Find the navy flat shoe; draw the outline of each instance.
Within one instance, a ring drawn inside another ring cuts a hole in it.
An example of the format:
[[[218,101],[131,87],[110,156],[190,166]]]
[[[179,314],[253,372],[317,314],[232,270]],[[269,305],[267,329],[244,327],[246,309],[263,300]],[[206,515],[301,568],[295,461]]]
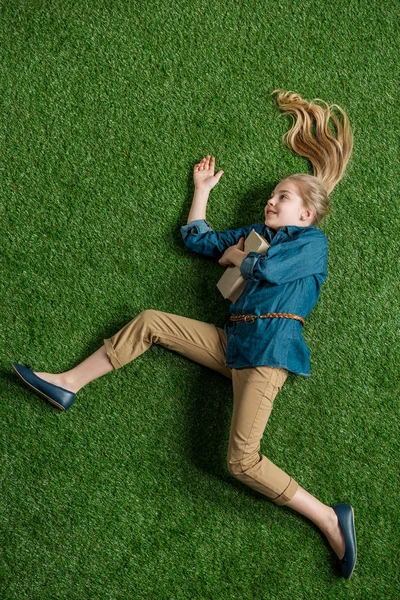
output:
[[[352,505],[345,503],[340,503],[332,506],[332,507],[336,514],[343,532],[345,544],[345,553],[342,559],[339,559],[339,563],[342,575],[347,579],[352,575],[355,567],[357,555],[357,550],[355,530],[354,519],[354,511]]]
[[[29,365],[23,365],[16,363],[12,363],[12,366],[19,377],[32,389],[45,398],[51,403],[61,410],[68,410],[74,402],[76,397],[76,393],[51,383],[46,381],[34,374]]]

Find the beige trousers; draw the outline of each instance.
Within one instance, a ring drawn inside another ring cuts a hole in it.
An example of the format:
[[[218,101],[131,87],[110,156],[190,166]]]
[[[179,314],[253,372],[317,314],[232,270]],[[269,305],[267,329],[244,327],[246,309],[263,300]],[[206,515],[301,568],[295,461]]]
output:
[[[273,406],[273,400],[289,374],[286,369],[266,366],[236,369],[229,369],[225,364],[227,337],[224,330],[211,324],[152,309],[148,309],[139,314],[112,337],[104,340],[106,352],[115,370],[120,368],[138,357],[154,344],[160,345],[218,372],[232,380],[234,401],[227,460],[229,472],[239,480],[266,496],[278,505],[284,505],[292,499],[298,487],[298,483],[286,473],[259,452],[261,439]]]

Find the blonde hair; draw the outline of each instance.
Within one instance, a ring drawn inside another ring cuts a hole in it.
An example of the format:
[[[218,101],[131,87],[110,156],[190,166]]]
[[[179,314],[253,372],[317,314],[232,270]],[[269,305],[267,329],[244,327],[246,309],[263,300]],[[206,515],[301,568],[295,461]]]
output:
[[[316,213],[312,224],[317,225],[329,212],[329,194],[343,176],[353,150],[353,135],[350,128],[349,120],[345,112],[336,103],[330,106],[324,101],[317,98],[308,103],[301,96],[293,92],[276,89],[271,94],[279,93],[276,98],[279,108],[295,117],[292,127],[283,137],[287,146],[298,155],[306,157],[311,161],[313,169],[313,175],[298,173],[290,175],[283,179],[294,180],[306,208]],[[337,134],[337,139],[333,136],[329,126],[330,118],[335,123]],[[343,126],[331,110],[336,107],[343,118]],[[316,101],[322,102],[326,107],[317,106]],[[315,138],[312,133],[312,126],[315,126]]]

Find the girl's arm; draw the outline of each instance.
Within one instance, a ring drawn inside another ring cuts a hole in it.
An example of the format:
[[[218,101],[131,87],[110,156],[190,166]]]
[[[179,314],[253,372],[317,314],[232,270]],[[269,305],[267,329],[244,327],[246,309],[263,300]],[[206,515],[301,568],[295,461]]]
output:
[[[245,240],[252,229],[257,227],[260,224],[254,224],[236,229],[215,232],[206,220],[197,220],[181,227],[181,234],[186,247],[191,250],[199,254],[212,258],[221,259],[227,249],[237,244],[242,236]],[[236,252],[232,252],[232,263],[235,265],[239,258],[240,249]]]
[[[245,280],[265,280],[272,284],[279,285],[310,276],[319,275],[324,281],[327,275],[327,262],[328,254],[327,239],[324,233],[317,229],[311,229],[305,233],[288,241],[270,246],[266,254],[262,254],[255,252],[249,252],[246,257],[242,260],[240,268],[241,274]]]
[[[209,195],[209,191],[206,189],[196,189],[195,190],[191,208],[188,216],[187,225],[193,221],[202,219],[206,220],[206,211]]]
[[[208,155],[195,165],[193,175],[195,187],[195,191],[192,206],[188,218],[187,224],[181,227],[181,234],[187,248],[197,253],[210,257],[221,259],[226,249],[238,243],[241,237],[245,239],[250,232],[253,226],[249,226],[234,230],[226,230],[219,233],[215,232],[206,220],[206,210],[209,194],[211,190],[219,181],[223,173],[222,169],[214,176],[215,158]],[[239,249],[233,249],[230,253],[233,264],[239,264],[243,257]]]
[[[209,194],[211,190],[219,181],[223,173],[222,169],[214,176],[215,158],[208,155],[204,158],[194,167],[193,176],[195,188],[194,196],[187,223],[188,224],[195,220],[206,219],[206,210]]]

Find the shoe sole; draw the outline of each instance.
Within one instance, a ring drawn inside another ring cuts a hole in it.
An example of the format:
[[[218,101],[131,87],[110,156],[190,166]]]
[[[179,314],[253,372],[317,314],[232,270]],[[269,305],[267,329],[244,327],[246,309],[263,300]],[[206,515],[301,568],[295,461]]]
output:
[[[353,568],[348,578],[346,579],[350,579],[354,571],[356,565],[357,559],[357,546],[355,529],[355,525],[354,510],[352,506],[351,506],[353,522],[354,532],[355,553],[355,558]]]
[[[35,391],[42,396],[48,401],[55,406],[61,410],[65,411],[66,409],[44,393],[36,388],[25,379],[24,378],[12,364],[14,370],[20,379],[33,390]]]

